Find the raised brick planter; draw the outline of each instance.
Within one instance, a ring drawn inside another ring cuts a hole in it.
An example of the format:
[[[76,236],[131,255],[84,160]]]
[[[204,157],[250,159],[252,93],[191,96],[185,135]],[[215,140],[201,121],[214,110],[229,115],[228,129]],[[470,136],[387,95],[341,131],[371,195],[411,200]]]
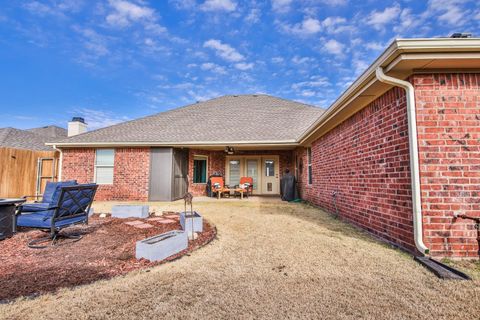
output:
[[[183,231],[179,230],[174,230],[168,232],[145,239],[137,242],[136,245],[136,259],[144,258],[153,261],[160,261],[180,252],[181,251],[187,249],[188,243],[187,233]]]
[[[117,218],[148,218],[149,214],[149,206],[139,205],[116,205],[112,207],[112,217]]]
[[[181,225],[183,230],[188,232],[191,233],[192,231],[192,218],[190,215],[190,211],[186,212],[181,212],[180,215],[180,223]],[[198,212],[194,211],[193,224],[193,232],[203,232],[203,218]],[[187,212],[187,217],[186,215]]]

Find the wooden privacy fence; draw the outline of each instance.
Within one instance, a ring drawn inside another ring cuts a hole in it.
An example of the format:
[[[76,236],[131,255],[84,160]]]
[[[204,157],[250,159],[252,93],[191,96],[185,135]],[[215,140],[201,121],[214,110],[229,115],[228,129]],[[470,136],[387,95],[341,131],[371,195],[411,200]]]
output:
[[[58,169],[58,152],[54,151],[38,151],[19,149],[0,147],[0,198],[13,197],[20,197],[26,195],[33,195],[43,192],[46,182],[52,180],[56,180]]]

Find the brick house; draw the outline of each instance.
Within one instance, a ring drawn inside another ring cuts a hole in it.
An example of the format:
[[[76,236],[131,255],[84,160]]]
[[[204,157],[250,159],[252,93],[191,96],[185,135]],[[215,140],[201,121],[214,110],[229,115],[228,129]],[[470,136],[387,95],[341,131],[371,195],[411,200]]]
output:
[[[255,176],[257,194],[278,194],[278,180],[286,167],[296,174],[302,198],[366,230],[382,239],[411,252],[429,252],[435,256],[473,257],[477,255],[476,233],[471,222],[454,218],[455,212],[480,216],[480,39],[464,39],[440,38],[395,40],[375,61],[326,111],[298,103],[264,95],[227,96],[75,136],[52,144],[62,150],[62,178],[101,182],[97,200],[154,200],[169,199],[187,189],[198,195],[204,194],[206,178],[214,172],[222,174],[228,184],[235,184],[241,175]],[[163,179],[171,186],[166,190],[154,182]]]

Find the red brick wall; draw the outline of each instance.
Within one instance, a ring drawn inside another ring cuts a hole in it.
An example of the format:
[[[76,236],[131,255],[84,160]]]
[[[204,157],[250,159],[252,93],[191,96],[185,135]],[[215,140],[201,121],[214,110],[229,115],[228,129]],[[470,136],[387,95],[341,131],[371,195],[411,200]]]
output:
[[[474,216],[480,216],[480,74],[425,74],[411,77],[415,88],[417,112],[417,123],[419,143],[419,152],[421,167],[421,184],[425,242],[434,255],[462,257],[477,257],[476,231],[472,222],[461,219],[453,219],[453,213],[463,213]]]
[[[190,149],[189,152],[189,167],[188,171],[189,179],[189,185],[188,190],[195,195],[206,195],[206,184],[197,184],[193,183],[193,161],[195,155],[202,155],[208,157],[207,164],[207,178],[215,172],[216,172],[224,176],[225,172],[225,156],[223,151],[210,151],[206,150]]]
[[[223,176],[225,176],[225,166],[226,156],[224,151],[213,151],[194,149],[190,149],[189,154],[189,191],[196,195],[206,195],[206,184],[196,184],[192,183],[193,175],[193,161],[194,155],[201,155],[208,156],[208,168],[207,177],[215,172],[219,173]],[[292,161],[292,151],[288,150],[281,150],[251,151],[239,150],[234,154],[241,155],[279,155],[279,160],[280,178],[286,168],[293,170]]]
[[[114,169],[114,181],[113,185],[100,185],[95,198],[97,200],[137,200],[144,201],[148,200],[150,153],[150,148],[115,148]],[[63,149],[62,180],[76,179],[80,183],[89,183],[94,181],[94,173],[95,149],[89,148],[80,148],[76,149]]]
[[[313,184],[308,186],[306,149],[298,148],[295,152],[303,164],[300,178],[300,191],[303,198],[333,213],[335,209],[332,193],[337,192],[337,208],[341,217],[365,229],[379,237],[413,252],[414,248],[408,143],[408,129],[405,94],[402,89],[394,88],[317,140],[312,145]]]

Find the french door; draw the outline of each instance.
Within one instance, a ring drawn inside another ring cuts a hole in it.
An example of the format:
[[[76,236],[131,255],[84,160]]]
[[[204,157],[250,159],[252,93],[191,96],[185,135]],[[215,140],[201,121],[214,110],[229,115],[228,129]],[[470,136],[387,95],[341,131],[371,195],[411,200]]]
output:
[[[241,177],[253,177],[253,194],[269,194],[274,195],[279,194],[279,156],[228,156],[226,160],[226,184],[230,186],[238,185]]]

